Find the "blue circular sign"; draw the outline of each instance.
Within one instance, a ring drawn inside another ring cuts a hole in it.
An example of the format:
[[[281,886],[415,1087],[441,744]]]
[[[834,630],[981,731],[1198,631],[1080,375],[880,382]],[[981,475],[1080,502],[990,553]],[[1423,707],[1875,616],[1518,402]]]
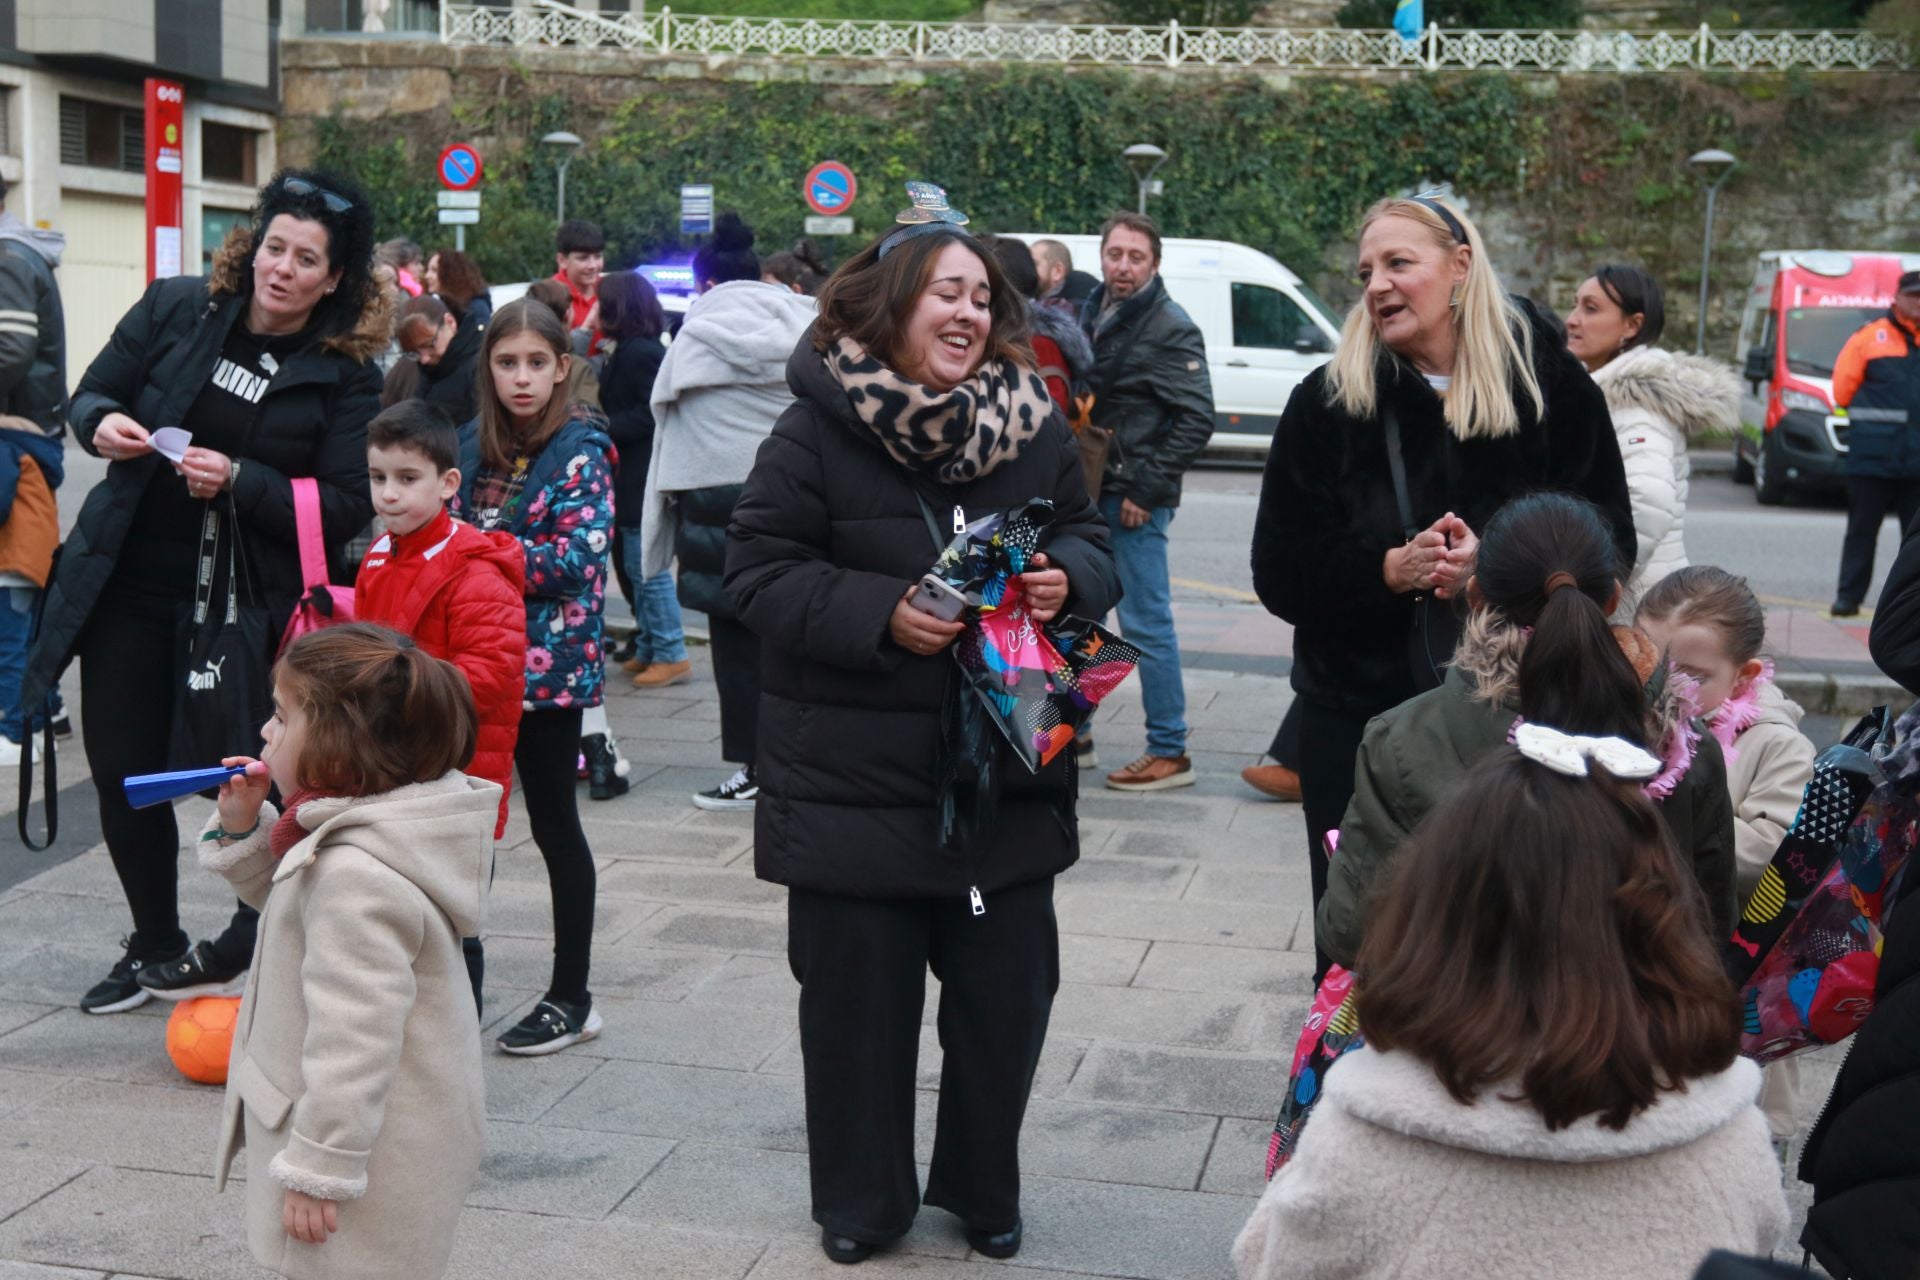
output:
[[[439,176],[443,186],[451,190],[468,190],[478,185],[482,175],[481,156],[471,144],[455,143],[444,148],[440,155],[438,164]]]
[[[844,214],[857,196],[857,183],[851,169],[838,161],[826,161],[815,166],[807,175],[803,185],[803,195],[809,207],[817,214],[824,216]]]

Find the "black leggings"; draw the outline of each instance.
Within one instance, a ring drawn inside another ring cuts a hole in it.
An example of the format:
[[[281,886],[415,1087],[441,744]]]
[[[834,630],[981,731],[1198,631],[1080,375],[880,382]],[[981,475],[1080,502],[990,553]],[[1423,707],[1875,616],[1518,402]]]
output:
[[[1295,766],[1300,776],[1308,835],[1312,901],[1316,913],[1327,888],[1329,865],[1323,841],[1326,832],[1338,830],[1353,795],[1357,757],[1369,716],[1334,709],[1297,696],[1293,705],[1299,712],[1299,757]],[[1330,957],[1315,943],[1315,984],[1324,978],[1332,962]]]
[[[178,903],[179,830],[171,803],[135,810],[127,803],[120,782],[127,776],[166,770],[169,764],[176,687],[175,642],[179,605],[164,599],[120,595],[110,586],[80,639],[76,652],[80,662],[83,744],[97,793],[102,832],[133,917],[135,954],[147,958],[176,955],[188,940],[180,926]],[[242,903],[213,947],[220,964],[245,969],[251,959],[259,915]]]
[[[554,963],[547,997],[573,1005],[587,1001],[597,872],[580,822],[577,801],[577,761],[582,720],[580,708],[528,710],[522,716],[515,752],[515,763],[533,836],[549,871],[554,923]]]

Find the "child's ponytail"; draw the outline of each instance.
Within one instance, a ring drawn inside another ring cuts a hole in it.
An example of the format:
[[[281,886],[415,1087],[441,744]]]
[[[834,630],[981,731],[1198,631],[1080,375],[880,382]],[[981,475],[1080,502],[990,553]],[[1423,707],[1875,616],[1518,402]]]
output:
[[[1621,737],[1644,744],[1650,735],[1645,695],[1639,677],[1621,650],[1607,619],[1617,599],[1621,574],[1609,524],[1593,504],[1565,494],[1543,493],[1515,499],[1495,514],[1482,534],[1474,575],[1481,600],[1512,623],[1533,630],[1519,661],[1520,712],[1525,719],[1570,733]]]

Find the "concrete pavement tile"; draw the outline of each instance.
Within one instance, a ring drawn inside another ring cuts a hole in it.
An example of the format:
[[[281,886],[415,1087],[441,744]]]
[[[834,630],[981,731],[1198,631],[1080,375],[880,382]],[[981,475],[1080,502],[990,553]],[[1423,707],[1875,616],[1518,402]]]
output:
[[[536,1121],[598,1069],[605,1061],[568,1052],[538,1057],[518,1057],[496,1051],[489,1038],[483,1049],[483,1071],[489,1120]]]
[[[1285,948],[1295,940],[1302,911],[1243,904],[1143,900],[1065,889],[1056,895],[1056,910],[1061,930],[1069,933],[1270,949]]]
[[[245,1243],[243,1194],[237,1186],[214,1196],[210,1177],[94,1167],[0,1225],[0,1257],[113,1272],[149,1274],[156,1269],[193,1276],[195,1280],[259,1280],[265,1274],[253,1261]],[[156,1259],[167,1259],[168,1267],[155,1268]]]
[[[1105,848],[1102,856],[1157,859],[1194,860],[1202,857],[1205,851],[1217,838],[1217,834],[1170,828],[1160,829],[1144,828],[1139,823],[1116,824],[1114,837]]]
[[[686,997],[688,1004],[750,1007],[781,1011],[791,1019],[797,1015],[799,987],[785,959],[755,955],[737,955],[726,958],[715,971],[698,983]]]
[[[481,1022],[483,1044],[490,1045],[492,1035],[505,1028],[501,1025],[511,1016],[516,1018],[543,993],[546,985],[545,970],[536,984],[526,987],[510,986],[492,972],[491,959],[495,945],[508,939],[489,939],[487,946],[489,969],[483,995]]]
[[[1221,1194],[1257,1196],[1265,1190],[1265,1162],[1267,1149],[1273,1130],[1273,1121],[1238,1118],[1227,1118],[1222,1121],[1199,1186],[1200,1191]],[[1275,1099],[1276,1114],[1279,1100]]]
[[[0,1001],[0,1037],[45,1016],[60,1006],[51,1004]],[[4,1051],[0,1049],[0,1057],[4,1057]]]
[[[594,947],[590,987],[596,998],[604,996],[670,1001],[679,1001],[724,962],[714,953],[649,947],[629,941]],[[486,940],[487,982],[543,993],[551,977],[552,944],[549,940],[501,936]]]
[[[696,908],[672,906],[659,911],[632,935],[633,942],[785,957],[787,948],[787,923],[785,911],[759,911],[705,907]]]
[[[489,1125],[488,1152],[466,1202],[469,1206],[598,1220],[610,1213],[674,1148],[673,1141],[549,1126],[494,1121]]]
[[[708,811],[689,805],[685,806],[684,816],[679,820],[678,825],[688,830],[720,830],[744,833],[750,838],[753,830],[755,814],[752,809],[742,810]]]
[[[98,936],[108,941],[131,932],[127,908],[122,900],[84,894],[51,893],[32,889],[0,906],[0,937],[50,939]],[[102,965],[102,972],[119,957],[116,950]]]
[[[16,1151],[10,1145],[0,1149],[0,1222],[5,1220],[85,1171],[89,1166],[87,1162],[42,1152]]]
[[[1278,908],[1301,908],[1311,901],[1311,884],[1304,854],[1297,867],[1284,871],[1233,866],[1202,865],[1187,886],[1182,896],[1185,901],[1254,904]]]
[[[1127,826],[1142,822],[1182,828],[1222,828],[1231,818],[1231,809],[1196,799],[1168,799],[1165,792],[1128,794],[1105,789],[1096,781],[1090,780],[1083,786],[1076,810],[1080,817],[1113,822]],[[1126,763],[1128,758],[1115,760],[1111,768],[1117,768]]]
[[[720,737],[718,721],[675,715],[650,715],[624,733],[615,728],[623,752],[627,751],[630,742],[637,746],[651,742],[682,744],[677,759],[684,762],[692,753],[685,744],[717,743]]]
[[[1160,941],[1152,944],[1131,984],[1137,987],[1204,993],[1240,992],[1279,996],[1312,996],[1313,956],[1293,951],[1212,946]]]
[[[827,1262],[818,1245],[819,1227],[811,1220],[811,1196],[807,1158],[804,1153],[756,1150],[683,1141],[615,1212],[615,1219],[633,1219],[664,1227],[700,1230],[722,1225],[730,1232],[811,1248],[815,1257]],[[887,1256],[933,1254],[959,1260],[968,1252],[962,1235],[943,1212],[922,1210],[908,1234]]]
[[[40,1103],[67,1083],[60,1075],[40,1072],[0,1069],[0,1116],[30,1108]],[[13,1061],[4,1041],[0,1041],[0,1065]]]
[[[1214,752],[1232,755],[1249,764],[1265,756],[1280,721],[1263,730],[1256,728],[1241,729],[1218,723],[1199,722],[1197,717],[1188,738],[1189,753]]]
[[[1286,856],[1296,856],[1304,860],[1306,844],[1306,825],[1304,811],[1301,805],[1254,797],[1250,791],[1246,798],[1237,804],[1228,824],[1228,830],[1236,835],[1258,836],[1270,841],[1273,850]]]
[[[702,1007],[689,1004],[612,998],[596,995],[595,1003],[605,1023],[601,1036],[580,1046],[575,1052],[588,1056],[656,1063],[752,1071],[769,1058],[793,1030],[794,1015],[741,1008]]]
[[[1036,1098],[1060,1097],[1066,1092],[1091,1042],[1080,1038],[1050,1034],[1044,1045],[1036,1071],[1032,1096]],[[943,1058],[936,1027],[923,1026],[918,1049],[916,1087],[928,1091],[938,1090]],[[798,1034],[796,1030],[758,1070],[764,1074],[800,1077],[804,1070]]]
[[[1030,1103],[1020,1138],[1021,1167],[1024,1175],[1042,1175],[1188,1190],[1197,1186],[1219,1122],[1214,1117],[1136,1107],[1126,1107],[1037,1098]]]
[[[634,861],[620,861],[598,880],[600,894],[667,903],[768,908],[785,907],[787,894],[784,887],[761,881],[742,871],[729,868],[676,866]],[[683,831],[682,835],[700,835]]]
[[[1054,1002],[1051,1027],[1064,1034],[1094,1038],[1122,1035],[1132,1043],[1230,1050],[1253,1050],[1258,1011],[1247,997],[1222,997],[1200,993],[1150,990],[1139,987],[1115,987],[1062,983]]]
[[[701,829],[667,823],[626,824],[583,822],[595,854],[609,855],[618,860],[639,860],[643,862],[688,863],[719,866],[731,861],[750,841],[750,831]]]
[[[37,1264],[0,1261],[0,1280],[94,1280],[107,1274],[96,1270],[41,1266]],[[142,1280],[127,1273],[117,1273],[113,1280]]]
[[[1217,1280],[1230,1274],[1228,1250],[1254,1205],[1254,1198],[1049,1178],[1028,1178],[1022,1186],[1022,1214],[1027,1227],[1020,1260],[1028,1266],[1079,1270],[1102,1275],[1150,1280]]]
[[[531,1271],[545,1277],[632,1277],[636,1280],[742,1280],[764,1251],[765,1241],[723,1233],[724,1214],[716,1214],[716,1228],[702,1232],[677,1231],[610,1218],[585,1227],[576,1219],[471,1208],[463,1212],[446,1275],[465,1280],[525,1280]]]
[[[1097,892],[1120,896],[1159,899],[1177,899],[1194,873],[1194,863],[1186,862],[1102,858],[1082,860],[1060,875],[1058,885],[1064,891]]]
[[[90,1163],[192,1175],[212,1174],[224,1090],[216,1087],[170,1088],[84,1080],[76,1080],[7,1118],[7,1144],[13,1150],[37,1154],[43,1161],[70,1158]]]
[[[543,887],[498,883],[492,889],[487,908],[487,937],[498,935],[551,940],[553,927],[551,891]],[[627,899],[600,898],[596,901],[593,936],[596,943],[612,943],[629,934],[660,909],[658,905]]]
[[[1270,1120],[1277,1112],[1287,1079],[1287,1061],[1277,1053],[1238,1054],[1096,1042],[1089,1050],[1066,1094],[1069,1098],[1163,1108],[1220,1116]]]
[[[166,1056],[164,1020],[160,1017],[131,1014],[95,1016],[71,1008],[59,1010],[0,1039],[0,1066],[22,1071],[99,1080],[178,1087],[186,1085]]]
[[[761,1074],[610,1060],[543,1117],[554,1124],[677,1139],[689,1138],[777,1150],[805,1151],[806,1139],[801,1085],[799,1079]]]
[[[1129,985],[1150,944],[1136,939],[1118,939],[1076,934],[1061,934],[1059,938],[1061,977],[1067,982],[1120,986]]]
[[[1098,857],[1114,835],[1118,829],[1116,823],[1082,819],[1077,824],[1080,843],[1080,857]]]
[[[878,1253],[861,1265],[863,1280],[898,1278],[905,1280],[1075,1280],[1087,1273],[1055,1270],[1042,1271],[990,1261],[935,1257],[901,1251],[898,1247]],[[817,1231],[815,1243],[805,1244],[775,1241],[749,1276],[748,1280],[843,1280],[848,1268],[827,1259],[817,1243]],[[912,1247],[922,1228],[917,1222],[915,1232],[908,1237],[907,1246]],[[932,1216],[945,1217],[934,1210]],[[929,1216],[923,1212],[920,1223]]]

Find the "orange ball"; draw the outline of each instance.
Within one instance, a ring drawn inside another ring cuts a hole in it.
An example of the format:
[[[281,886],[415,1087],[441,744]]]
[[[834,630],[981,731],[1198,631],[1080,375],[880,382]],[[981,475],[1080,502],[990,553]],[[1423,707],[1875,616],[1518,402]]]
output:
[[[176,1068],[189,1080],[208,1085],[224,1085],[227,1079],[229,1058],[241,1001],[239,997],[207,996],[177,1002],[167,1024],[166,1043],[169,1056]]]

